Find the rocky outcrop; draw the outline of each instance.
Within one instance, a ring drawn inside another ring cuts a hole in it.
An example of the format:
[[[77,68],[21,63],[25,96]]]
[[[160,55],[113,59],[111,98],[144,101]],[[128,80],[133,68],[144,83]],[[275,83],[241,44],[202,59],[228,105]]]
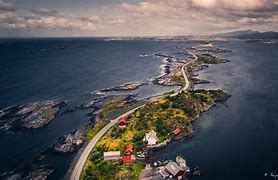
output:
[[[199,62],[207,64],[216,64],[229,62],[229,60],[220,58],[207,53],[205,54],[197,55],[198,59]]]
[[[103,97],[95,99],[87,103],[84,103],[79,106],[79,108],[83,109],[92,108],[99,109],[104,106],[111,103],[123,104],[125,103],[134,101],[134,95],[113,95],[109,96]]]
[[[167,63],[163,66],[164,70],[164,74],[158,77],[154,80],[154,83],[160,85],[169,86],[182,85],[182,83],[177,81],[175,81],[174,82],[173,77],[178,77],[182,76],[181,68],[185,63],[186,62],[178,61],[177,59],[170,56],[165,55],[161,54],[155,56],[160,57],[164,57],[164,61]],[[183,79],[182,81],[184,81]]]
[[[25,132],[34,130],[45,126],[51,122],[58,114],[60,110],[65,104],[65,102],[47,101],[43,102],[40,102],[34,103],[18,106],[11,107],[0,111],[0,121],[5,122],[6,122],[6,129],[11,132]]]
[[[44,180],[49,179],[49,176],[55,171],[52,168],[45,166],[27,165],[22,168],[17,169],[8,173],[0,175],[0,179],[7,180]]]
[[[214,102],[225,102],[227,99],[231,97],[231,93],[230,95],[229,93],[224,91],[220,89],[216,89],[218,90],[208,90],[209,94],[211,94],[213,98]]]
[[[136,83],[132,82],[134,83],[128,83],[118,86],[111,88],[104,89],[99,92],[106,92],[119,91],[123,91],[134,90],[140,87],[141,86],[148,84],[146,83]]]
[[[194,84],[207,84],[211,82],[207,80],[206,80],[193,77],[190,77],[190,81]]]
[[[53,146],[53,151],[57,153],[71,153],[75,151],[84,141],[84,132],[82,130],[78,130],[74,132],[66,135],[58,139],[56,143]]]
[[[219,48],[210,47],[212,48],[202,48],[197,50],[197,52],[201,52],[214,53],[228,53],[233,52],[225,49]]]
[[[45,167],[41,167],[37,169],[34,169],[34,171],[32,171],[27,175],[28,176],[22,179],[31,180],[29,179],[36,180],[44,180],[48,179],[48,178],[54,171],[55,170],[51,169]]]

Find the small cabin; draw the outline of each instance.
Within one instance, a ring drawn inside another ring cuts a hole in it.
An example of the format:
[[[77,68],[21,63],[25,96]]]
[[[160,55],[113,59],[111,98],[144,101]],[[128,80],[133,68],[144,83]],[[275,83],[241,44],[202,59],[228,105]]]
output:
[[[129,155],[133,153],[133,145],[129,144],[128,144],[125,149],[125,153]]]
[[[125,128],[126,126],[126,118],[124,117],[120,117],[118,120],[118,126],[121,128]]]
[[[178,136],[180,133],[181,132],[179,128],[175,128],[177,129],[173,130],[171,134],[174,136]]]

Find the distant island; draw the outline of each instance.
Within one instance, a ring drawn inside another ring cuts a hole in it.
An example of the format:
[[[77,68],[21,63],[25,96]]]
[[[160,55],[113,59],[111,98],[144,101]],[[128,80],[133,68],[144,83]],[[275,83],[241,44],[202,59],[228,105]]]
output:
[[[265,40],[265,39],[269,40],[278,39],[278,32],[270,31],[262,32],[250,30],[243,30],[241,31],[235,31],[224,33],[215,34],[214,36],[234,37],[240,39],[260,39]]]

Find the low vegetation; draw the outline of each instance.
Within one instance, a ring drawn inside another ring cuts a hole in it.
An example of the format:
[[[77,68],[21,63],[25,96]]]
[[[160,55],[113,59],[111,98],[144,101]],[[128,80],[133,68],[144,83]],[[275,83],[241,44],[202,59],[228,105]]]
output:
[[[143,150],[146,146],[146,144],[143,140],[145,133],[155,129],[160,142],[165,140],[171,138],[171,133],[174,129],[179,128],[182,136],[190,134],[193,132],[192,122],[200,113],[209,109],[215,102],[226,100],[229,96],[229,94],[221,90],[196,90],[198,91],[181,92],[174,96],[166,95],[150,102],[127,117],[127,128],[121,129],[117,126],[112,127],[97,144],[91,153],[87,161],[82,175],[82,179],[137,179],[143,166],[142,162],[136,161],[125,164],[119,160],[120,161],[104,161],[103,157],[103,153],[107,151],[120,151],[123,156],[126,145],[131,144],[134,146],[134,154],[139,151]]]
[[[86,138],[89,139],[93,138],[102,128],[106,126],[109,122],[108,120],[100,120],[94,123],[96,124],[86,132]]]
[[[185,83],[184,77],[182,75],[178,76],[176,75],[171,77],[171,82],[174,82],[181,85],[184,85]]]
[[[198,57],[198,61],[200,61],[207,64],[216,64],[229,62],[229,60],[225,59],[219,58],[210,54],[200,54],[202,55],[197,55]]]

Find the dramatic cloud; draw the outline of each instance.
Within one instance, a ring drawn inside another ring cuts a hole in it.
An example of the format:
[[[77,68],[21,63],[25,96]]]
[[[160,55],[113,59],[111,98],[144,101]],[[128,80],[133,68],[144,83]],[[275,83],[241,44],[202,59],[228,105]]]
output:
[[[9,11],[15,11],[16,10],[16,6],[12,3],[4,0],[0,0],[0,10]]]
[[[181,34],[192,33],[190,34],[198,33],[229,29],[248,28],[252,28],[260,30],[265,29],[277,30],[278,0],[149,0],[141,3],[133,4],[124,3],[116,10],[121,11],[127,11],[126,16],[122,16],[122,21],[127,22],[132,26],[136,26],[142,29],[146,28],[145,33],[150,32],[155,29],[156,30],[160,29],[160,32],[166,32],[161,35],[173,34]],[[259,26],[257,26],[259,22]]]
[[[140,36],[163,35],[174,35],[207,34],[224,31],[233,30],[251,29],[264,31],[269,30],[278,31],[278,0],[144,0],[146,1],[129,3],[127,0],[125,3],[107,5],[98,7],[87,7],[86,15],[82,16],[83,13],[82,8],[73,12],[76,15],[68,15],[73,13],[71,12],[63,13],[57,10],[42,8],[19,12],[0,12],[0,27],[14,29],[64,29],[91,32],[91,35],[129,36],[130,35]],[[4,2],[10,4],[6,1],[0,0],[0,4]]]
[[[69,16],[59,12],[55,10],[41,9],[31,9],[30,12],[20,14],[16,12],[12,12],[4,13],[0,14],[0,27],[6,28],[17,29],[23,28],[28,29],[43,29],[41,28],[50,29],[69,29],[84,30],[93,31],[97,29],[97,24],[100,20],[101,19],[96,16],[85,17],[81,16]]]

